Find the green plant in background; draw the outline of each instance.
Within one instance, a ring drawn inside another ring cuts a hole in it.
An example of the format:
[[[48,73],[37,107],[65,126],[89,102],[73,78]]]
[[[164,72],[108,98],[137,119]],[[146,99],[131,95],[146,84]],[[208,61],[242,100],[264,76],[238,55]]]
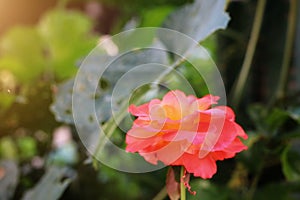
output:
[[[93,31],[93,25],[90,19],[83,14],[77,11],[70,11],[63,9],[57,8],[46,13],[36,26],[17,26],[7,31],[0,39],[0,111],[1,127],[0,150],[0,154],[2,161],[0,169],[4,177],[10,176],[7,172],[6,166],[11,165],[15,166],[19,165],[20,169],[14,167],[12,172],[21,175],[14,178],[3,178],[0,185],[2,193],[1,199],[9,199],[13,197],[15,187],[20,180],[21,190],[27,190],[30,185],[34,184],[28,174],[31,170],[45,166],[45,161],[48,156],[50,166],[62,157],[69,157],[68,165],[76,159],[76,147],[74,143],[67,146],[60,147],[59,151],[47,153],[47,147],[41,145],[48,145],[50,137],[38,130],[37,121],[41,120],[51,128],[49,131],[54,128],[49,115],[48,107],[51,100],[51,85],[64,79],[72,77],[76,73],[78,62],[97,44],[97,38]],[[70,169],[58,173],[54,168],[51,175],[45,175],[45,180],[35,190],[46,189],[53,190],[48,199],[58,198],[70,182],[68,181],[61,185],[52,186],[53,182],[58,181],[70,171]],[[39,195],[40,191],[33,192],[26,194],[25,199],[32,199],[32,196]],[[19,173],[21,168],[26,168],[25,172]],[[57,180],[52,178],[52,176],[58,176]],[[14,130],[21,129],[24,127],[23,131]],[[20,194],[15,197],[20,198]]]
[[[0,56],[1,90],[2,97],[0,101],[2,112],[10,107],[13,102],[18,100],[18,94],[26,99],[27,93],[32,91],[37,82],[42,81],[53,83],[72,76],[77,72],[76,64],[96,45],[97,39],[92,30],[92,22],[86,16],[79,12],[75,11],[68,11],[60,9],[55,9],[45,14],[36,27],[16,27],[11,29],[1,37],[0,48]]]
[[[74,170],[51,167],[45,171],[43,178],[31,179],[29,174],[22,172],[27,163],[32,161],[35,156],[44,156],[57,161],[58,165],[68,165],[68,160],[74,165],[76,159],[63,159],[70,152],[74,152],[74,143],[62,150],[53,150],[49,154],[49,147],[41,152],[40,144],[49,146],[49,137],[42,142],[36,134],[28,133],[22,135],[10,136],[8,130],[12,130],[25,118],[29,118],[35,121],[40,112],[37,108],[38,103],[50,106],[50,85],[66,80],[54,90],[54,101],[51,108],[57,120],[72,124],[72,116],[71,99],[73,83],[72,79],[76,73],[78,64],[96,44],[98,39],[92,32],[93,25],[87,17],[79,12],[58,9],[48,12],[35,27],[17,27],[9,31],[1,38],[0,47],[0,120],[4,122],[0,127],[4,130],[5,137],[0,137],[0,151],[1,159],[9,159],[14,161],[4,161],[0,163],[0,173],[10,168],[12,176],[8,179],[0,179],[0,198],[12,198],[16,185],[28,185],[15,198],[31,199],[40,197],[44,198],[44,191],[50,192],[49,199],[79,198],[78,189],[86,198],[113,199],[162,199],[166,198],[166,191],[163,187],[166,169],[146,174],[137,175],[121,173],[100,164],[95,164],[97,171],[87,175],[87,171],[82,171],[82,162],[86,159],[85,150],[77,144],[81,154],[79,164],[75,164],[78,176],[74,179]],[[188,195],[186,199],[283,199],[298,199],[300,194],[300,142],[300,102],[297,96],[290,97],[284,92],[288,79],[287,71],[290,63],[295,27],[296,0],[290,0],[289,31],[287,37],[281,76],[278,88],[268,104],[245,104],[239,106],[243,96],[248,98],[245,92],[246,78],[251,72],[256,43],[260,36],[260,25],[262,21],[266,1],[259,0],[248,48],[240,77],[236,78],[239,82],[234,90],[230,104],[234,105],[237,113],[247,109],[247,118],[239,123],[244,124],[250,137],[246,143],[249,149],[234,159],[218,164],[218,173],[212,180],[191,180],[191,185],[199,196]],[[171,28],[177,25],[179,30],[192,36],[199,41],[205,38],[193,34],[193,30],[198,27],[198,12],[190,13],[188,9],[180,9],[174,12],[174,5],[180,5],[186,2],[177,1],[172,5],[166,4],[162,7],[153,7],[152,2],[145,3],[144,12],[128,24],[129,28],[152,26],[161,26]],[[111,140],[124,149],[124,134],[110,118],[110,111],[104,99],[109,96],[120,74],[112,70],[106,74],[105,78],[102,82],[102,93],[98,94],[96,101],[100,121],[111,136]],[[198,96],[206,94],[207,88],[201,77],[196,74],[188,62],[182,62],[174,67],[188,79]],[[165,91],[161,88],[156,88],[145,86],[135,92],[134,103],[146,94],[147,98],[162,96]],[[220,52],[217,35],[214,34],[200,43],[207,48],[214,59],[218,59]],[[134,62],[139,64],[143,60],[170,62],[172,56],[149,52],[139,54]],[[181,88],[180,77],[171,73],[161,78],[161,82],[173,88]],[[116,106],[121,110],[117,120],[122,121],[126,109],[120,104]],[[212,12],[207,15],[206,23],[210,24],[209,20],[221,13]],[[196,54],[189,55],[197,63],[205,65]],[[125,11],[135,10],[128,2]],[[130,69],[130,64],[121,64],[126,70]],[[135,42],[138,38],[133,36],[127,40]],[[64,176],[69,177],[62,183],[58,181]],[[98,152],[103,149],[101,141],[98,145]],[[79,183],[85,179],[86,188]],[[142,2],[138,2],[134,7],[141,7]],[[174,43],[175,48],[180,48],[181,44]],[[24,192],[29,188],[33,188],[28,194]],[[128,124],[127,118],[121,123]],[[154,35],[147,44],[151,44]],[[23,104],[27,109],[19,108]],[[70,189],[64,193],[70,183]],[[77,188],[79,184],[85,189]],[[33,121],[33,127],[38,125]],[[69,180],[75,180],[73,185]],[[113,162],[119,163],[120,159]],[[52,130],[55,125],[51,124]],[[23,116],[18,117],[16,113]]]
[[[73,75],[75,75],[77,62],[79,62],[81,58],[88,54],[91,50],[96,44],[96,37],[92,35],[92,24],[90,20],[84,15],[78,12],[72,11],[59,10],[55,10],[46,14],[41,20],[39,25],[38,30],[43,39],[45,46],[45,55],[48,60],[48,64],[49,70],[53,70],[56,77],[60,80],[71,77]]]

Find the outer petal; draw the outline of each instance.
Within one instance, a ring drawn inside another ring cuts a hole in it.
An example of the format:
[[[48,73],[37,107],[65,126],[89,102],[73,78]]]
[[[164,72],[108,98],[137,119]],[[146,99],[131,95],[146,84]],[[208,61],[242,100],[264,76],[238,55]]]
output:
[[[184,165],[187,171],[194,174],[194,176],[198,176],[203,178],[205,179],[210,178],[216,173],[217,169],[216,163],[214,159],[209,155],[202,159],[200,159],[196,156],[192,154],[184,153],[178,160],[171,164],[174,165]]]
[[[214,111],[219,111],[220,114],[224,116],[227,120],[234,121],[235,119],[235,115],[233,111],[230,107],[226,106],[217,106],[209,110]]]
[[[236,152],[219,151],[218,151],[214,152],[210,153],[210,154],[213,158],[215,160],[223,160],[229,158],[231,158],[235,156]]]
[[[217,104],[217,101],[220,99],[218,98],[220,97],[211,95],[207,95],[203,97],[194,102],[194,105],[196,105],[197,109],[201,111],[203,111],[209,109],[213,104]]]
[[[239,138],[235,138],[235,139],[228,147],[221,151],[217,151],[213,152],[210,153],[215,160],[223,160],[229,158],[231,158],[235,156],[235,154],[247,149],[247,146],[246,146],[241,142]]]
[[[248,149],[248,147],[242,143],[240,139],[239,138],[235,138],[235,139],[229,146],[224,149],[224,151],[232,152],[236,152],[237,153],[242,151]]]
[[[148,116],[148,107],[149,103],[145,103],[147,104],[139,105],[141,106],[130,105],[128,110],[132,115],[137,116]]]
[[[160,103],[160,100],[158,99],[154,99],[152,100],[148,103],[143,104],[139,106],[136,106],[132,104],[133,105],[130,105],[128,110],[132,115],[140,117],[138,116],[148,116],[149,114],[149,106],[153,105],[151,104],[156,104]]]
[[[155,153],[150,152],[150,153],[145,152],[145,153],[140,152],[140,155],[143,156],[146,161],[152,164],[157,165],[158,159]]]
[[[222,129],[217,131],[221,131],[221,135],[220,133],[218,140],[217,138],[217,143],[214,145],[213,150],[215,151],[222,150],[229,146],[235,139],[238,135],[239,134],[236,129],[235,127],[235,123],[231,122],[226,120],[224,123],[223,127],[218,127]]]
[[[235,128],[238,136],[242,137],[243,139],[247,139],[248,137],[248,136],[240,126],[241,125],[239,125],[236,123],[234,123]]]
[[[157,140],[155,137],[149,138],[145,140],[146,139],[140,139],[127,135],[126,140],[126,145],[127,143],[126,150],[126,151],[131,152],[137,152],[150,146]]]
[[[216,161],[210,156],[208,154],[208,156],[200,160],[199,165],[197,168],[193,170],[194,176],[199,176],[205,179],[211,178],[217,171]]]

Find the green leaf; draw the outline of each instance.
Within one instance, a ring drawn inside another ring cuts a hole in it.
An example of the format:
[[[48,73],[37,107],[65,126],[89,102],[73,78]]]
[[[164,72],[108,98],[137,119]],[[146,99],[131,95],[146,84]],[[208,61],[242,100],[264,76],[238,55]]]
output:
[[[54,114],[57,121],[66,123],[71,124],[73,123],[72,108],[72,96],[74,81],[75,80],[71,79],[60,84],[55,88],[53,104],[49,107]]]
[[[156,7],[152,9],[148,9],[143,12],[142,19],[141,27],[160,27],[162,24],[164,20],[174,8],[175,7],[169,6],[159,6],[161,7]]]
[[[47,48],[48,52],[47,56],[50,62],[51,67],[59,78],[67,78],[75,74],[77,70],[75,63],[82,57],[86,56],[92,49],[96,44],[96,38],[91,34],[92,30],[92,24],[91,20],[84,15],[79,12],[75,11],[57,10],[52,10],[45,15],[40,22],[38,27],[39,33],[40,33]]]
[[[266,109],[263,105],[259,104],[255,104],[250,106],[248,111],[251,118],[255,124],[258,129],[264,134],[267,136],[275,136],[286,121],[289,117],[289,116],[288,112],[282,109],[278,108],[273,108],[270,110]]]
[[[87,146],[95,145],[95,137],[99,137],[99,125],[96,120],[100,123],[108,120],[111,116],[111,111],[115,112],[120,109],[120,102],[145,82],[147,83],[151,82],[165,70],[165,67],[157,67],[157,64],[166,65],[168,61],[166,52],[155,49],[160,45],[158,42],[150,48],[136,50],[124,55],[120,52],[121,57],[116,56],[103,55],[103,51],[99,49],[93,51],[89,58],[84,61],[81,67],[80,76],[77,76],[75,86],[72,84],[75,83],[71,80],[59,86],[56,94],[54,103],[52,104],[51,109],[54,113],[57,119],[69,123],[73,122],[74,111],[72,108],[72,94],[73,96],[73,106],[76,110],[76,125],[79,132],[90,133],[86,136]],[[95,100],[96,116],[92,106]],[[101,78],[102,82],[98,83],[99,76],[102,72]],[[133,68],[137,66],[144,66],[141,68]],[[93,87],[97,87],[95,92]]]
[[[3,200],[8,200],[13,198],[14,192],[19,180],[19,170],[17,165],[14,161],[8,160],[3,160],[1,161],[0,162],[0,175],[1,173],[0,180],[0,199]]]
[[[264,156],[261,156],[266,154],[266,149],[267,143],[266,141],[261,139],[261,134],[257,132],[256,132],[252,134],[249,134],[249,138],[247,141],[248,144],[246,145],[250,148],[248,150],[243,152],[238,155],[239,160],[242,162],[249,172],[253,173],[255,174],[259,172],[265,160]]]
[[[117,82],[126,79],[126,85],[118,85],[119,89],[114,96],[115,106],[125,97],[139,86],[145,79],[154,80],[161,72],[162,68],[157,68],[149,66],[140,70],[138,69],[130,72],[127,78],[122,76],[127,72],[130,71],[132,67],[150,63],[156,63],[167,64],[167,59],[166,54],[162,52],[158,52],[154,50],[142,50],[131,53],[131,55],[122,57],[117,60],[104,71],[101,78],[107,84],[106,88],[101,88],[101,84],[94,95],[91,88],[97,79],[96,75],[99,70],[99,63],[103,63],[103,68],[106,66],[104,64],[113,59],[112,57],[101,55],[95,55],[83,64],[87,65],[89,69],[81,72],[85,74],[81,77],[90,77],[90,80],[82,79],[77,81],[77,85],[84,85],[85,89],[79,88],[77,89],[76,94],[78,95],[76,99],[88,100],[91,101],[95,98],[96,104],[96,109],[99,122],[106,120],[110,117],[110,109],[118,109],[111,107],[110,103],[112,92]],[[57,120],[72,124],[72,94],[74,81],[70,80],[60,85],[55,96],[55,100],[51,108],[55,115]],[[81,109],[83,109],[82,113],[87,113],[85,117],[85,121],[88,120],[93,113],[92,111],[89,113],[85,111],[85,107],[86,103],[83,103]]]
[[[20,153],[19,154],[21,159],[29,159],[36,155],[37,154],[37,150],[36,141],[34,138],[27,136],[23,136],[25,137],[21,137],[17,138],[17,143],[19,150]]]
[[[12,94],[5,92],[0,92],[0,113],[1,113],[7,110],[13,103],[16,97],[14,94]]]
[[[228,14],[226,14],[224,10],[226,1],[224,0],[209,0],[211,1],[203,0],[195,0],[194,3],[186,5],[172,13],[166,20],[163,25],[164,28],[175,30],[185,34],[197,41],[201,41],[217,30],[226,28],[229,18]],[[163,42],[169,50],[181,50],[181,52],[186,52],[186,50],[190,48],[190,41],[182,41],[178,42],[178,38],[167,35],[161,34],[160,37]]]
[[[7,136],[8,137],[5,137],[1,138],[0,143],[0,154],[2,158],[8,159],[12,159],[14,160],[18,158],[18,153],[16,149],[18,149],[17,148],[12,138]]]
[[[26,192],[24,196],[23,195],[22,200],[54,200],[59,199],[71,181],[71,178],[63,179],[67,174],[70,169],[51,166],[36,185],[34,188]]]
[[[291,144],[290,145],[286,147],[281,156],[282,169],[285,176],[288,181],[300,181],[300,141],[299,139],[297,140],[292,140]]]
[[[0,45],[0,51],[2,56],[0,63],[0,69],[5,69],[9,70],[16,76],[18,81],[25,82],[32,82],[45,68],[45,60],[43,52],[43,45],[42,40],[38,32],[34,28],[28,27],[16,27],[11,29],[1,38]]]
[[[274,132],[278,130],[285,122],[288,118],[289,117],[288,113],[284,110],[277,108],[273,108],[275,109],[272,109],[269,115],[266,119],[266,123],[268,127],[269,131]]]

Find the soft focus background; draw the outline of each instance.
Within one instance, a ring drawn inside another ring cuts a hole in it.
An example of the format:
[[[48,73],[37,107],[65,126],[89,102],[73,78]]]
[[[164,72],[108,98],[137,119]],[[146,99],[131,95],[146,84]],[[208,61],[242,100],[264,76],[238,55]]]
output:
[[[104,35],[117,33],[133,23],[138,27],[152,27],[161,26],[165,18],[176,9],[194,1],[190,0],[156,0],[150,1],[128,0],[101,0],[95,1],[67,0],[0,0],[0,199],[107,199],[150,199],[157,198],[168,199],[165,194],[165,182],[166,168],[155,172],[140,174],[129,174],[116,171],[100,164],[93,164],[79,138],[73,125],[57,112],[62,92],[69,91],[61,86],[75,76],[80,60],[86,56]],[[300,199],[300,17],[300,5],[297,0],[242,0],[229,2],[227,9],[231,19],[226,30],[218,31],[200,43],[207,48],[219,68],[225,84],[229,106],[233,107],[237,115],[236,119],[249,134],[249,138],[246,142],[250,149],[240,154],[235,158],[218,163],[218,172],[211,180],[191,179],[192,186],[199,194],[195,197],[189,195],[188,199]],[[189,66],[186,62],[178,68],[190,82],[199,97],[207,93],[207,89]],[[120,146],[124,145],[124,133],[117,129],[112,139]],[[172,87],[177,87],[178,82],[170,78]],[[104,79],[103,88],[107,84]],[[262,19],[261,29],[259,23]]]

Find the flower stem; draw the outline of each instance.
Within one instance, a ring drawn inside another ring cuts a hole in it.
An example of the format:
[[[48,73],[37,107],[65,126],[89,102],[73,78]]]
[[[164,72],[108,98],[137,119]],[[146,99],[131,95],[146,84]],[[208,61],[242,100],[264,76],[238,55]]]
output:
[[[181,198],[179,199],[184,200],[186,200],[186,190],[183,177],[184,177],[184,173],[185,169],[183,165],[181,168],[180,175],[180,196]]]
[[[276,94],[276,100],[284,98],[286,90],[287,81],[290,64],[290,63],[292,56],[293,46],[295,34],[296,25],[297,17],[297,5],[298,1],[296,0],[290,0],[290,8],[288,21],[288,25],[286,38],[284,55],[281,70],[279,83]]]

